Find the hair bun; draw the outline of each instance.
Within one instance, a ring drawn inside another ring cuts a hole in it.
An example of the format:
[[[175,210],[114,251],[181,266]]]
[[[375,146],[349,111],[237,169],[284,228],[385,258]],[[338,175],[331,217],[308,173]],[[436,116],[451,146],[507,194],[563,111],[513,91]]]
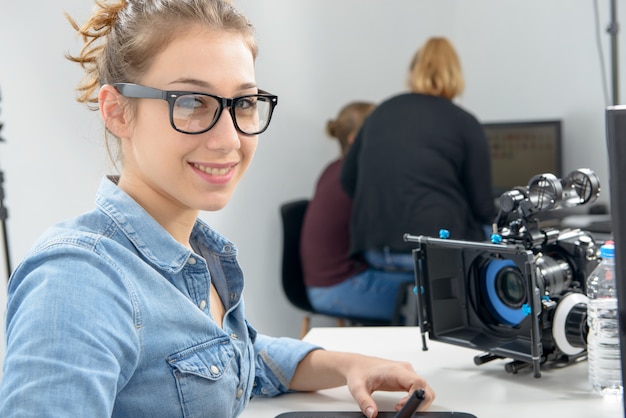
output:
[[[329,120],[327,123],[326,130],[327,134],[331,137],[336,138],[337,136],[337,121],[335,120]]]

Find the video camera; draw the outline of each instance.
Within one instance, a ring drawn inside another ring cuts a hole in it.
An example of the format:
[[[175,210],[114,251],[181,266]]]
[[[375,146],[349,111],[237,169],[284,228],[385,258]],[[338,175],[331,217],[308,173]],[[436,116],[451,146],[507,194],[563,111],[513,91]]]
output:
[[[577,169],[561,180],[551,173],[533,176],[526,187],[517,187],[500,195],[499,211],[494,221],[491,242],[473,242],[450,239],[404,234],[405,241],[418,243],[413,251],[419,323],[423,348],[427,350],[425,334],[434,340],[485,351],[473,360],[478,365],[497,359],[514,359],[505,365],[505,371],[512,373],[531,366],[535,377],[541,377],[540,366],[546,362],[570,363],[586,356],[586,279],[598,263],[598,246],[590,233],[577,229],[557,230],[539,216],[552,210],[589,204],[597,199],[600,190],[599,177],[590,169]]]

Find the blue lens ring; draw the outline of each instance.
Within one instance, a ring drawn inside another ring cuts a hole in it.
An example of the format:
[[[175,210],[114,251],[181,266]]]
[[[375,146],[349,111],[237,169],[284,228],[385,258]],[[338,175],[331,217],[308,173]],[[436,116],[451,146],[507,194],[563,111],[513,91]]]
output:
[[[506,305],[499,297],[496,287],[496,278],[498,274],[503,268],[510,267],[517,267],[515,263],[511,260],[492,259],[482,271],[482,292],[487,301],[487,307],[492,315],[499,321],[507,325],[514,326],[519,325],[526,315],[523,311],[523,307],[514,309]]]

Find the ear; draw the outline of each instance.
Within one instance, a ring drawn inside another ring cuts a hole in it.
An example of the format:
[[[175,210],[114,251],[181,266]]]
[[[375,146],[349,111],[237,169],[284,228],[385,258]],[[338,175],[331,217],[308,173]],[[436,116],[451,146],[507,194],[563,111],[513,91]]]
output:
[[[101,87],[98,96],[99,107],[101,116],[107,129],[112,133],[119,138],[129,138],[131,131],[130,121],[125,112],[125,98],[111,85],[106,84]]]

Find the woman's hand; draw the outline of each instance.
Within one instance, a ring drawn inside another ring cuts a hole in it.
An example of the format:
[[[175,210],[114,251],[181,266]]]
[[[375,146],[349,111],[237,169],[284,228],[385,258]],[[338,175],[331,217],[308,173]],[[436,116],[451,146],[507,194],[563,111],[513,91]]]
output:
[[[420,411],[426,410],[432,403],[435,396],[433,391],[422,377],[418,376],[409,363],[386,360],[378,358],[356,355],[347,373],[347,385],[352,395],[357,402],[362,412],[369,418],[376,417],[378,413],[377,405],[370,395],[377,390],[386,391],[404,391],[408,393],[396,404],[395,409],[399,411],[415,390],[424,389],[424,399],[419,408]]]
[[[291,390],[312,391],[346,385],[362,411],[367,417],[372,418],[378,416],[378,408],[371,394],[376,391],[391,391],[406,392],[405,396],[396,404],[395,409],[399,410],[405,404],[409,397],[415,390],[424,389],[425,393],[424,400],[419,407],[420,411],[426,410],[433,402],[435,395],[424,379],[418,375],[409,363],[389,360],[357,354],[316,350],[308,354],[300,363],[290,385]]]

